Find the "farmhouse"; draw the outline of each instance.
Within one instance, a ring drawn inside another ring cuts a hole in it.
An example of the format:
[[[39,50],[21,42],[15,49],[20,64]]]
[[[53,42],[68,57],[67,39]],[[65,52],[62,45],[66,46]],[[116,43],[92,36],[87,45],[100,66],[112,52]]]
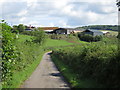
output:
[[[102,32],[98,30],[88,29],[86,30],[81,33],[86,34],[87,34],[95,36],[99,35],[103,35],[103,32]]]

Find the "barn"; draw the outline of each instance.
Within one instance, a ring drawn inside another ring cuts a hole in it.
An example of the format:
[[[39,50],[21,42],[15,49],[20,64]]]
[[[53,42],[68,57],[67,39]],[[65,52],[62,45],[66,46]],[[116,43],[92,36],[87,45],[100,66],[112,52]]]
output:
[[[57,28],[59,29],[55,29],[54,32],[56,34],[67,34],[67,29],[63,28]]]
[[[100,36],[98,35],[103,35],[103,32],[99,31],[99,30],[87,29],[81,33],[86,34],[88,34],[94,36],[98,36],[96,35]]]

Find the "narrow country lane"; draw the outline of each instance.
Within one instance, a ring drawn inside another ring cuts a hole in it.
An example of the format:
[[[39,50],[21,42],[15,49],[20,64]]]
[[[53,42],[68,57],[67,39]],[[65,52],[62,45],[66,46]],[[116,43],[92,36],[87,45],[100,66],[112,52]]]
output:
[[[63,88],[70,89],[70,88],[68,84],[64,79],[63,76],[61,76],[60,72],[58,70],[55,65],[51,60],[50,53],[52,52],[49,52],[45,53],[40,63],[36,69],[28,79],[28,80],[25,81],[21,87],[22,88]]]

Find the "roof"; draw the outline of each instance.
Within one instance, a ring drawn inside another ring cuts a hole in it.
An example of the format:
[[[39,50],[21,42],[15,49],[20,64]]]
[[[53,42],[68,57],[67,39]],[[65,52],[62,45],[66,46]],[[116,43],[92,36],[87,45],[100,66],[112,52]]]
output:
[[[103,33],[101,31],[93,29],[86,29],[89,31],[96,33]],[[85,29],[85,31],[86,31],[86,30]]]
[[[66,28],[64,29],[70,30],[79,31],[83,31],[85,29],[81,29],[73,28]]]
[[[105,34],[105,33],[109,33],[109,31],[100,31]]]
[[[32,29],[24,29],[27,31],[32,31]]]
[[[57,28],[59,29],[54,29],[57,30],[68,30],[65,28]]]
[[[58,29],[58,27],[38,27],[41,28],[43,30],[51,30]]]

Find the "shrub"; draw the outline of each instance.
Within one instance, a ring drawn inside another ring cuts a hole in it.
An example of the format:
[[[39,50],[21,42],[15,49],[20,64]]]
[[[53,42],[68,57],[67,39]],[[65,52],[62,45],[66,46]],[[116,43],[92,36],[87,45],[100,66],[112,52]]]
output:
[[[33,40],[33,42],[41,44],[45,41],[46,37],[45,33],[43,32],[45,31],[34,31],[33,35],[35,36]]]
[[[16,48],[13,43],[14,43],[15,39],[15,35],[14,34],[9,31],[11,30],[3,30],[2,34],[3,32],[2,45],[2,84],[5,85],[10,84],[7,82],[13,79],[11,78],[14,70],[15,69],[15,65],[19,57],[19,52],[17,52]]]
[[[49,38],[53,39],[62,40],[70,41],[74,41],[78,40],[78,37],[72,34],[68,35],[61,35],[51,34],[53,35],[49,35]]]
[[[102,40],[102,36],[94,36],[87,34],[80,34],[82,33],[78,34],[79,39],[83,41],[91,42],[95,42],[100,41]]]

